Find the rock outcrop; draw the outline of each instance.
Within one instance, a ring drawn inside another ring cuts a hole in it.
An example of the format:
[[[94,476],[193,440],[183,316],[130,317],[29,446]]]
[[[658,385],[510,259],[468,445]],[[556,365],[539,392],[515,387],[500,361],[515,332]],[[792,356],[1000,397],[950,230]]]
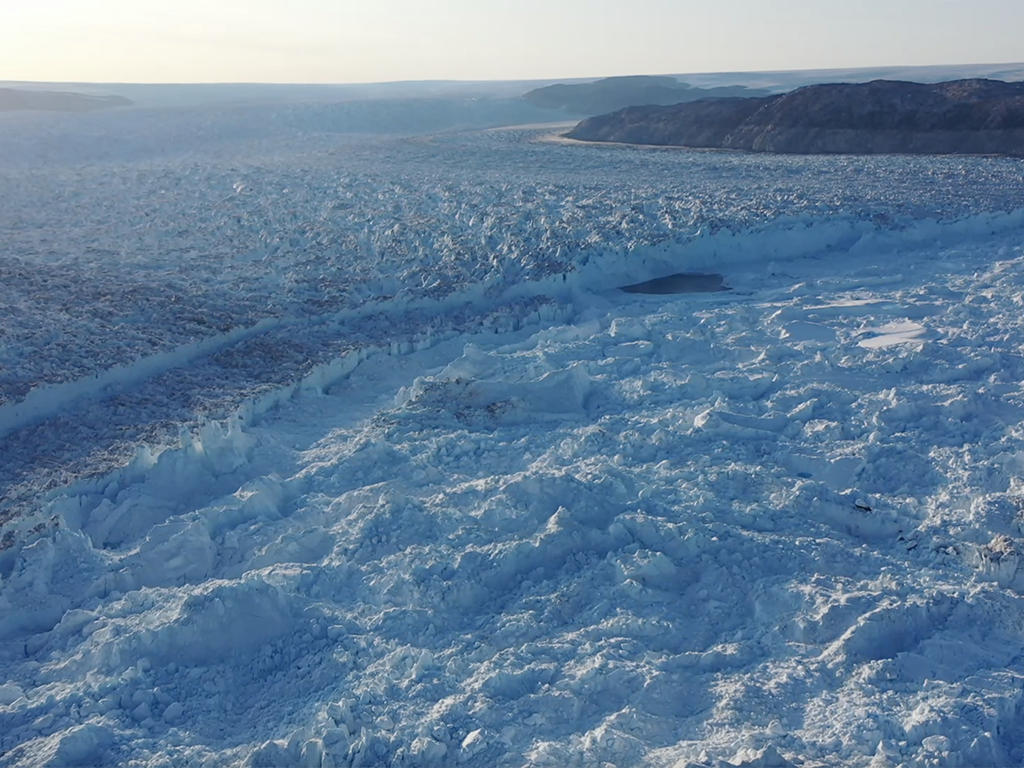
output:
[[[633,107],[584,120],[566,135],[571,138],[592,141],[801,154],[849,153],[854,154],[906,153],[911,154],[996,154],[1024,156],[1024,83],[976,79],[929,84],[879,80],[862,84],[827,84],[807,86],[785,94],[767,97],[703,100],[671,106]]]
[[[536,89],[524,94],[524,99],[537,106],[564,110],[583,115],[597,115],[636,105],[669,105],[709,98],[746,97],[765,95],[765,91],[752,90],[742,86],[729,86],[706,89],[695,87],[669,76],[625,76],[607,78],[588,83],[572,84],[557,84]]]

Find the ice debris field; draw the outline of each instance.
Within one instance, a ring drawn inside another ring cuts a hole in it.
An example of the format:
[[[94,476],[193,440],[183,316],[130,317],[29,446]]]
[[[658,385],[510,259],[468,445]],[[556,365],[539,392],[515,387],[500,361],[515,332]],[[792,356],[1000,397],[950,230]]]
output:
[[[506,105],[423,103],[166,108],[67,116],[11,114],[0,119],[0,525],[0,766],[176,766],[1010,766],[1024,759],[1024,163],[991,157],[791,157],[586,146],[546,141],[551,128],[485,130],[520,115]],[[677,273],[720,275],[729,290],[656,294],[618,290]]]

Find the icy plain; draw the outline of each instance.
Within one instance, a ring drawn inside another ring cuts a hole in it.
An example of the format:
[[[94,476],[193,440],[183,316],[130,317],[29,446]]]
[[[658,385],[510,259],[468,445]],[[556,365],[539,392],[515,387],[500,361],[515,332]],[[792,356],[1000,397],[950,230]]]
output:
[[[5,116],[0,123],[1,470],[3,550],[0,554],[0,765],[774,766],[1021,765],[1024,755],[1024,407],[1024,163],[999,158],[789,157],[587,146],[545,141],[549,129],[482,130],[510,119],[511,106],[443,101],[340,106],[310,104],[137,110],[84,116]],[[616,289],[677,272],[723,273],[729,292],[649,296]]]

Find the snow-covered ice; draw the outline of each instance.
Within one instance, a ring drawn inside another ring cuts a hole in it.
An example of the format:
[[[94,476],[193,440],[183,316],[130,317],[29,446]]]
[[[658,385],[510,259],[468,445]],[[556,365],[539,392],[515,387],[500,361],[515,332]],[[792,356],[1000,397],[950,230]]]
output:
[[[1024,359],[1020,352],[1024,295],[1024,165],[999,158],[792,158],[575,146],[542,141],[545,130],[460,130],[412,137],[344,132],[297,106],[281,128],[213,110],[131,112],[45,121],[52,153],[31,118],[0,122],[2,136],[18,146],[0,178],[4,306],[4,401],[0,406],[5,507],[0,590],[0,763],[7,765],[452,765],[861,766],[1020,765],[1024,756]],[[616,290],[668,274],[721,273],[730,291],[652,295]]]

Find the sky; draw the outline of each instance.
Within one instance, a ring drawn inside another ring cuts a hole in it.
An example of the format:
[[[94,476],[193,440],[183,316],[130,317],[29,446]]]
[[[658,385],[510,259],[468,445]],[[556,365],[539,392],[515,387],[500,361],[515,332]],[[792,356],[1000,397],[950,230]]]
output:
[[[66,82],[198,82],[342,83],[408,80],[528,80],[636,74],[661,74],[1014,62],[1024,62],[1024,0],[359,0],[0,0],[0,80]]]

